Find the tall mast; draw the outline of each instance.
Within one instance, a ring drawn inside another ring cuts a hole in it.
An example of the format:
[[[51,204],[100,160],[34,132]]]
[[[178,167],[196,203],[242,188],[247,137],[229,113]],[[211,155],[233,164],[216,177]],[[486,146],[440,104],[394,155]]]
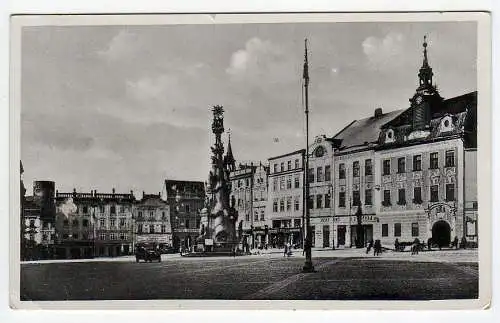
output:
[[[305,161],[305,165],[304,169],[305,175],[305,199],[306,203],[304,203],[305,211],[305,216],[306,240],[304,248],[305,248],[305,262],[303,268],[303,272],[314,272],[314,267],[312,263],[312,253],[311,255],[312,242],[310,222],[309,197],[309,113],[308,90],[309,80],[308,63],[307,37],[304,42],[304,65],[303,69],[304,89],[305,108],[306,130],[306,138]]]

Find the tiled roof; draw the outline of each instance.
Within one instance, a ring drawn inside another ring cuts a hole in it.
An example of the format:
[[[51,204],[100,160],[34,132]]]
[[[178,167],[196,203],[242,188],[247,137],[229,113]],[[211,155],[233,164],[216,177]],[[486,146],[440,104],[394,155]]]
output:
[[[343,150],[351,148],[360,147],[364,146],[370,143],[377,143],[379,138],[380,130],[381,126],[393,119],[403,112],[405,110],[396,110],[381,115],[377,117],[373,116],[355,121],[345,128],[331,139],[340,140],[340,145],[339,150]]]

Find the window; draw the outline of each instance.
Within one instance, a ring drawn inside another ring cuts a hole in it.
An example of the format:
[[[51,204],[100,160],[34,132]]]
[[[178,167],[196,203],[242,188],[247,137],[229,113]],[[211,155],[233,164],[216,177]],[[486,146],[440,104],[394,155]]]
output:
[[[111,233],[110,236],[110,240],[117,240],[117,236],[116,233]]]
[[[301,225],[301,220],[299,219],[294,219],[294,226],[295,228],[299,228]]]
[[[454,201],[455,199],[455,189],[454,184],[446,184],[446,201]]]
[[[279,165],[275,164],[273,166],[274,173],[277,173],[278,171],[278,166]]]
[[[291,211],[292,198],[291,197],[287,197],[286,205],[286,209],[287,211]]]
[[[406,171],[405,158],[403,157],[399,158],[398,159],[398,173],[405,173]]]
[[[63,222],[63,225],[66,226],[64,227],[69,226],[69,222],[66,218]],[[31,221],[30,224],[31,226]]]
[[[260,215],[260,221],[265,221],[265,211],[263,210],[261,210]]]
[[[390,170],[390,160],[388,159],[383,161],[383,175],[390,175],[391,171]]]
[[[353,193],[352,197],[353,195],[353,204],[354,206],[358,206],[361,205],[360,195],[360,191],[358,190],[356,190],[351,193]]]
[[[359,161],[354,161],[353,164],[353,177],[358,177],[361,175],[359,174],[360,168]]]
[[[455,155],[453,150],[449,150],[451,151],[446,151],[445,167],[454,167],[455,165]]]
[[[308,171],[308,179],[309,183],[313,183],[314,181],[314,169],[312,168],[311,167]]]
[[[321,209],[319,208],[323,208],[323,195],[319,194],[316,197],[316,208]]]
[[[278,201],[275,199],[273,202],[273,212],[278,212]]]
[[[186,228],[190,228],[190,221],[187,219],[185,222],[185,226]]]
[[[366,161],[365,159],[365,176],[368,176],[373,174],[372,171],[372,161],[371,159],[367,159]]]
[[[119,211],[120,209],[120,213],[124,213],[125,211],[125,209],[123,205],[121,205]]]
[[[100,233],[99,236],[100,240],[106,240],[107,237],[105,233]]]
[[[105,227],[105,219],[101,219],[103,218],[99,219],[99,225],[101,228]]]
[[[345,207],[346,205],[345,192],[339,192],[339,207]]]
[[[280,212],[284,212],[285,208],[285,204],[284,199],[281,199],[280,202]]]
[[[401,235],[401,223],[395,223],[394,226],[394,236],[396,237],[400,237]]]
[[[142,219],[143,215],[142,211],[139,211],[138,214],[138,218],[141,219]]]
[[[323,180],[323,168],[321,167],[317,167],[317,182],[322,182]]]
[[[287,178],[287,189],[291,189],[292,187],[292,177],[290,174]]]
[[[110,225],[111,227],[115,227],[116,225],[116,220],[114,219],[110,219]]]
[[[299,159],[295,159],[295,169],[298,169],[299,167]]]
[[[30,222],[29,226],[32,228],[36,227],[35,226],[35,220],[31,219]]]
[[[421,171],[422,169],[422,156],[420,155],[416,155],[414,156],[413,157],[413,171]]]
[[[121,218],[120,221],[120,225],[121,227],[125,226],[125,221],[126,223],[125,218]]]
[[[141,224],[140,223],[137,227],[137,231],[138,233],[142,233],[143,231],[143,225]]]
[[[115,206],[111,206],[110,209],[110,214],[116,214],[116,207]]]
[[[331,196],[328,192],[328,194],[325,194],[325,208],[330,208],[331,206]]]
[[[437,202],[439,200],[438,195],[438,185],[434,185],[430,186],[430,201],[433,202]]]
[[[420,204],[422,203],[421,188],[422,187],[414,187],[413,203],[416,204]]]
[[[345,169],[345,164],[339,164],[339,179],[344,179],[346,178]]]
[[[72,237],[73,237],[74,240],[78,240],[79,236],[79,234],[77,233],[73,233]]]
[[[398,205],[405,205],[406,203],[405,189],[399,189],[398,192]]]
[[[419,236],[419,227],[418,223],[412,223],[411,226],[412,237],[416,237]]]
[[[284,164],[284,163],[283,161],[280,165],[281,167],[280,168],[282,173],[285,169]]]
[[[162,211],[162,220],[167,220],[165,211]]]
[[[434,152],[430,154],[430,168],[433,169],[437,169],[439,167],[438,162],[438,153],[436,152]]]
[[[325,168],[325,181],[331,181],[331,167],[330,165],[326,165]]]
[[[372,190],[370,189],[366,189],[365,192],[365,205],[372,205]]]
[[[78,226],[79,225],[79,221],[76,219],[75,218],[72,222],[72,226]]]
[[[287,170],[291,170],[291,161],[288,161],[287,164]]]
[[[273,191],[277,191],[277,179],[275,178],[273,178]]]
[[[125,240],[125,234],[124,233],[120,233],[120,237],[119,235],[120,239],[121,240]]]
[[[280,177],[280,190],[281,190],[285,189],[285,177]]]
[[[247,212],[247,214],[245,214],[245,221],[249,222],[250,220],[250,216]]]
[[[296,175],[294,179],[294,186],[295,188],[299,188],[300,186],[300,179],[298,175]]]
[[[298,197],[295,197],[294,202],[294,207],[295,211],[298,211],[300,208],[300,202]]]
[[[166,233],[166,225],[161,225],[161,233]]]
[[[88,227],[89,221],[86,219],[85,218],[82,222],[83,227]]]
[[[248,177],[245,181],[245,186],[248,187],[249,185],[249,181]]]
[[[255,211],[254,214],[254,221],[258,221],[259,219],[259,215],[258,211]]]
[[[99,211],[100,213],[104,213],[105,211],[105,207],[103,205],[99,205]]]
[[[388,224],[382,224],[382,237],[387,237],[388,235]]]
[[[87,214],[88,212],[88,206],[83,206],[82,210],[83,212],[83,214]]]
[[[391,197],[390,190],[384,190],[383,195],[383,200],[382,205],[385,206],[390,206],[391,204]]]
[[[190,212],[190,205],[188,204],[186,205],[185,206],[185,212],[188,213]]]

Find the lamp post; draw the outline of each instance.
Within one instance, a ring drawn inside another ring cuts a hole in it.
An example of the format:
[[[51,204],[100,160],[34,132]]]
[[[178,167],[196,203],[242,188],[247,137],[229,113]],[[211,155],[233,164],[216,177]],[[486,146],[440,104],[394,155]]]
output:
[[[312,256],[311,252],[312,242],[310,222],[309,199],[309,180],[308,176],[309,164],[309,118],[308,95],[308,87],[309,83],[308,64],[307,39],[305,39],[305,45],[304,66],[303,70],[304,86],[305,111],[306,127],[306,133],[305,170],[306,174],[305,189],[305,197],[307,202],[305,206],[305,217],[306,237],[306,241],[304,246],[305,250],[305,262],[303,268],[303,272],[314,272],[314,267],[312,263]]]

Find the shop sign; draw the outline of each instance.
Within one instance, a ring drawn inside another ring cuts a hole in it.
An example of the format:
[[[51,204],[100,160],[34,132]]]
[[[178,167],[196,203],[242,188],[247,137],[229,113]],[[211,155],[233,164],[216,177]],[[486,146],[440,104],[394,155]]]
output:
[[[361,222],[364,223],[377,223],[379,222],[379,218],[373,215],[363,215],[361,218]],[[352,217],[353,221],[357,221],[357,217],[355,216]]]
[[[167,235],[141,235],[137,236],[137,242],[140,243],[168,243],[169,241],[169,236]]]

